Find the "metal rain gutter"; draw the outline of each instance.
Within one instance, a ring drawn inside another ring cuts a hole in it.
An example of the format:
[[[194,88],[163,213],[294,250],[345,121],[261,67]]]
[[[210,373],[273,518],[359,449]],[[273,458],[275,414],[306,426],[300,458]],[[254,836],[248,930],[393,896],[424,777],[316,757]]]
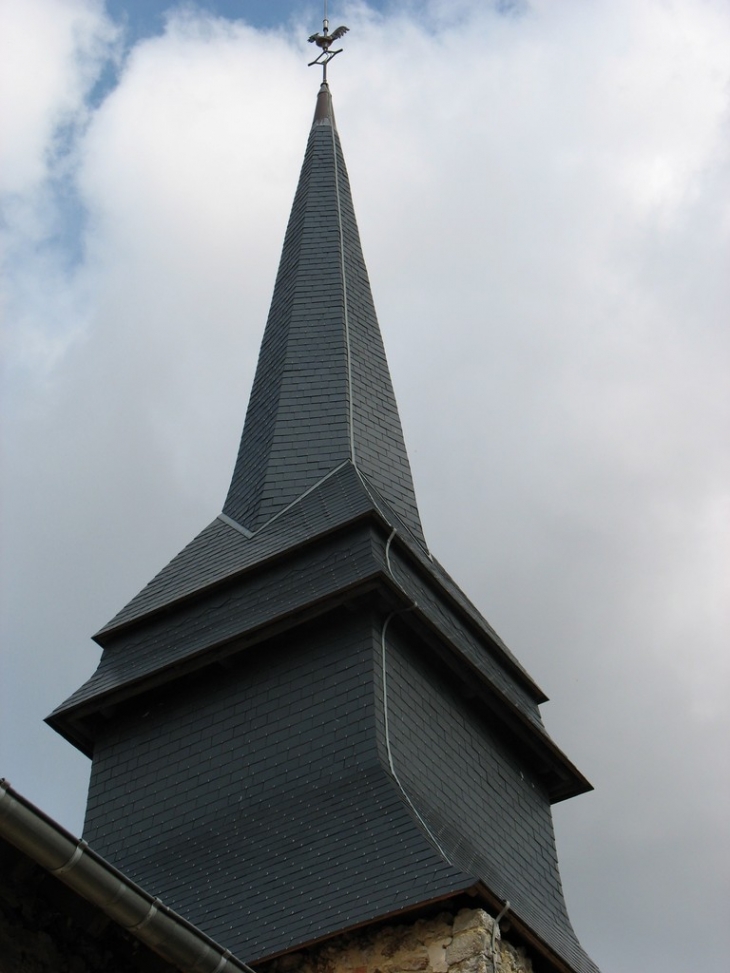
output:
[[[160,901],[142,889],[95,852],[82,840],[77,839],[15,791],[5,779],[0,779],[0,835],[26,855],[89,902],[167,961],[186,973],[254,973],[250,968]]]

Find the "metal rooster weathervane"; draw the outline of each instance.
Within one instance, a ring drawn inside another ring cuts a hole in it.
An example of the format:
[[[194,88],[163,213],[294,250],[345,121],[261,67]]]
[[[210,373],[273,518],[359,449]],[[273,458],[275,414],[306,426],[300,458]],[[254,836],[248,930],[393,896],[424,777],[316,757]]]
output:
[[[308,39],[309,42],[317,45],[321,50],[320,54],[307,66],[322,65],[323,71],[323,83],[327,83],[327,64],[338,54],[342,52],[342,49],[332,50],[330,49],[333,42],[338,40],[348,32],[349,28],[345,26],[340,26],[334,30],[330,35],[329,30],[329,22],[327,16],[327,2],[325,0],[324,9],[323,32],[312,34]]]

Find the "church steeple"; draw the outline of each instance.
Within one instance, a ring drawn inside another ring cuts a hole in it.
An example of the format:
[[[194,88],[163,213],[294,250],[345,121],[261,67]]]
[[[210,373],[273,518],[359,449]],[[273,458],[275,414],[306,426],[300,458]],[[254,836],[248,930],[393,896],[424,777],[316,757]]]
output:
[[[322,83],[317,99],[315,114],[289,222],[235,470],[223,513],[253,533],[343,464],[351,463],[419,541],[425,544],[396,403],[359,238],[349,181],[336,126],[328,84]]]
[[[84,837],[102,855],[245,962],[255,962],[409,910],[416,916],[440,901],[454,909],[475,899],[496,915],[509,905],[513,932],[548,972],[598,973],[571,928],[560,883],[549,805],[591,788],[546,732],[537,707],[547,699],[495,632],[426,549],[394,395],[373,305],[328,86],[322,84],[285,241],[238,456],[224,510],[95,637],[104,650],[96,672],[47,721],[93,759]]]

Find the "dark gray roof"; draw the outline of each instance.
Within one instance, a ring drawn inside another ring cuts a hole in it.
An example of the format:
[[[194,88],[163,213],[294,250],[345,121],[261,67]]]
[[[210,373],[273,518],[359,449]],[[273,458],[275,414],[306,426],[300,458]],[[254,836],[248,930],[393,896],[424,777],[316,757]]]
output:
[[[414,542],[410,533],[350,462],[345,462],[304,495],[273,518],[256,533],[248,536],[229,521],[216,518],[139,593],[96,637],[102,644],[111,646],[120,631],[164,609],[167,616],[172,605],[228,581],[255,567],[260,568],[283,554],[290,558],[300,548],[368,514],[376,513],[388,527],[396,529],[398,542],[392,549],[387,569],[400,588],[425,611],[431,609],[437,624],[461,625],[467,643],[481,645],[473,654],[477,658],[483,657],[485,640],[509,672],[497,682],[515,684],[516,700],[528,709],[531,719],[539,719],[536,704],[546,699],[495,631],[470,602],[441,566]],[[421,581],[408,567],[409,560],[418,564]],[[136,645],[140,637],[131,636],[124,644]],[[127,666],[135,657],[126,652]],[[455,613],[462,616],[460,622],[452,620]],[[443,594],[448,595],[447,603],[443,605]],[[78,693],[62,707],[70,705]],[[410,556],[404,561],[403,552]]]
[[[245,533],[230,519],[216,518],[98,633],[97,639],[104,644],[109,633],[199,591],[228,579],[243,571],[326,533],[371,510],[373,505],[351,463],[347,462],[332,471],[311,489],[277,514],[254,534]]]
[[[347,172],[334,120],[329,89],[323,84],[292,209],[236,465],[223,512],[253,532],[344,461],[351,460],[421,542],[425,544],[399,417],[360,243]]]
[[[405,547],[424,573],[431,576],[482,635],[486,634],[523,682],[530,686],[533,700],[543,703],[547,698],[531,679],[492,627],[471,603],[439,563],[429,555],[351,462],[347,461],[251,535],[228,518],[216,518],[95,636],[101,644],[107,644],[111,635],[124,627],[207,588],[233,578],[244,571],[300,546],[369,513],[377,513],[389,527],[397,530],[399,544]]]
[[[156,675],[167,672],[168,680],[181,674],[174,667],[189,666],[198,656],[236,640],[235,651],[240,652],[273,624],[284,628],[284,618],[309,610],[308,614],[316,614],[316,605],[374,578],[382,571],[381,564],[374,559],[372,539],[369,530],[350,533],[345,546],[336,538],[314,545],[247,576],[244,583],[235,583],[207,593],[199,599],[186,601],[171,615],[160,615],[131,631],[105,649],[100,664],[93,676],[56,710],[52,716],[74,710],[84,703],[94,702],[95,707],[104,706],[103,697],[123,687],[130,689]]]

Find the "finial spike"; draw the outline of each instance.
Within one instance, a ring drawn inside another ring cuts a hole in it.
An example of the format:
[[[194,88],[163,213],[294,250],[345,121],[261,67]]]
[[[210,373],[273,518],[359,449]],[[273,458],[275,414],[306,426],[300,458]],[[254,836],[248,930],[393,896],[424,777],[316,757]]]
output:
[[[339,40],[344,34],[348,32],[349,28],[343,25],[338,27],[330,35],[327,5],[326,0],[324,1],[324,12],[323,27],[322,34],[318,33],[311,35],[308,39],[309,43],[314,43],[322,50],[316,59],[310,62],[308,66],[318,64],[322,66],[323,72],[322,84],[327,84],[327,65],[333,57],[342,52],[342,49],[335,50],[331,50],[331,45],[335,40]]]

